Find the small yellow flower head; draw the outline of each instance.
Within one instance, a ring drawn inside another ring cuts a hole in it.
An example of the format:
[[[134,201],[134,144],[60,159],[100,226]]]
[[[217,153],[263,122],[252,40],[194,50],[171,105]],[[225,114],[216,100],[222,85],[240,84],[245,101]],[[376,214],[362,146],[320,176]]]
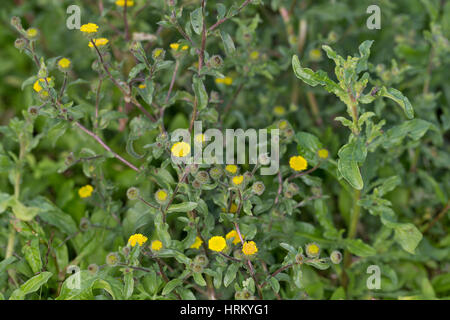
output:
[[[273,110],[274,114],[278,116],[282,116],[286,114],[286,109],[282,106],[275,106]]]
[[[145,89],[147,87],[146,84],[139,84],[138,88],[141,89]]]
[[[157,251],[161,250],[163,245],[162,246],[162,242],[158,240],[153,240],[151,244],[151,248],[153,251]]]
[[[242,183],[244,179],[243,175],[239,175],[232,178],[232,180],[233,184],[238,185],[242,184]]]
[[[70,69],[71,65],[71,61],[70,60],[66,58],[63,58],[58,61],[58,66],[61,71],[65,72]]]
[[[200,237],[197,236],[194,243],[190,246],[190,248],[197,249],[199,249],[203,242]]]
[[[164,59],[165,53],[164,49],[160,48],[155,48],[152,52],[152,56],[154,60],[161,59],[161,60]]]
[[[252,53],[251,51],[250,58],[253,60],[257,60],[259,57],[259,52],[257,51],[253,51]]]
[[[127,7],[130,7],[134,5],[134,1],[132,0],[118,0],[114,3],[118,6],[123,7],[125,6],[125,3]]]
[[[210,176],[215,180],[220,179],[223,174],[223,171],[221,167],[217,166],[211,168],[209,172]]]
[[[140,247],[141,246],[149,239],[147,237],[141,234],[134,234],[129,238],[128,242],[133,248],[137,243]]]
[[[95,47],[94,46],[92,42],[93,41],[96,47],[101,47],[107,45],[109,42],[110,41],[106,38],[95,38],[97,39],[92,39],[92,41],[89,41],[88,46],[91,48]]]
[[[179,49],[180,44],[176,43],[171,43],[170,46],[170,48],[176,51]]]
[[[223,251],[226,247],[226,240],[221,236],[215,236],[211,238],[210,238],[208,242],[208,248],[214,251],[219,252]]]
[[[35,40],[38,36],[39,35],[39,31],[37,29],[33,28],[29,28],[28,30],[27,28],[26,35],[27,39],[31,40]]]
[[[231,174],[236,174],[238,169],[239,168],[235,165],[227,165],[225,168],[226,171]]]
[[[240,243],[240,239],[238,233],[237,234],[236,230],[233,230],[228,233],[227,232],[226,238],[227,240],[233,238],[232,244],[236,244]]]
[[[234,203],[232,203],[229,210],[229,213],[235,213],[237,212],[237,208],[238,208],[236,204]],[[227,212],[227,208],[222,208],[222,212]]]
[[[165,203],[168,199],[168,194],[167,190],[163,189],[159,189],[155,194],[155,198],[157,202],[161,204]]]
[[[256,254],[258,251],[258,249],[254,241],[246,241],[243,245],[242,252],[247,256]]]
[[[230,85],[233,83],[233,79],[230,77],[226,77],[224,78],[216,78],[215,81],[217,84],[221,84]]]
[[[181,48],[181,50],[185,51],[189,49],[189,46],[187,45],[183,45]]]
[[[97,33],[99,26],[93,23],[89,23],[81,26],[80,31],[84,33],[88,34]]]
[[[205,142],[206,140],[206,138],[204,134],[198,134],[194,137],[194,141],[197,143],[201,144]]]
[[[316,62],[321,60],[322,56],[322,51],[321,53],[320,49],[312,49],[309,53],[309,57],[311,60]]]
[[[302,171],[306,169],[307,167],[307,160],[301,156],[300,155],[298,156],[294,156],[290,158],[289,163],[290,166],[293,170],[298,171]]]
[[[323,159],[327,159],[329,155],[329,153],[327,149],[320,149],[319,151],[318,149],[318,154],[319,158]]]
[[[307,256],[312,258],[317,257],[319,256],[320,252],[320,247],[315,243],[310,243],[306,245],[306,249],[305,249]]]
[[[79,189],[78,193],[81,198],[86,198],[91,197],[92,194],[94,189],[93,188],[91,185],[85,185]]]
[[[278,124],[279,129],[283,130],[287,128],[288,126],[288,122],[285,120],[281,120]]]
[[[171,151],[172,155],[176,157],[184,157],[190,154],[191,148],[189,144],[185,142],[177,142],[172,146]]]
[[[43,89],[41,85],[41,83],[45,83],[45,79],[41,78],[37,80],[36,80],[34,84],[33,85],[33,89],[37,92],[39,93]],[[50,85],[51,78],[47,77],[49,78],[47,78],[46,77],[47,83],[48,81]],[[48,95],[48,92],[44,91],[45,95]]]

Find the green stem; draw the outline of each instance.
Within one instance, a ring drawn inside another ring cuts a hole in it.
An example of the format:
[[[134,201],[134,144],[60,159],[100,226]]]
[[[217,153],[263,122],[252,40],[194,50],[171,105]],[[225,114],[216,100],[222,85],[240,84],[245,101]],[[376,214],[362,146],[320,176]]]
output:
[[[359,220],[361,209],[358,203],[361,195],[361,191],[355,189],[353,197],[353,207],[351,216],[349,224],[349,228],[347,236],[347,240],[353,239],[356,235],[357,231],[357,227]],[[342,285],[346,288],[348,284],[348,277],[345,270],[351,266],[351,254],[347,249],[344,254],[344,268],[342,272],[342,277],[341,279]]]

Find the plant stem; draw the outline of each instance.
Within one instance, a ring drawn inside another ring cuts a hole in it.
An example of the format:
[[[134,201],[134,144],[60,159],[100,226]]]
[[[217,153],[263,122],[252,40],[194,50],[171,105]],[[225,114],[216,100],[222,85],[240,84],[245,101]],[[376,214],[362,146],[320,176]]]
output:
[[[349,224],[349,228],[347,236],[348,240],[352,239],[356,236],[360,213],[361,209],[358,203],[361,195],[361,191],[355,189],[353,197],[353,207],[351,216]],[[348,282],[348,277],[345,271],[345,269],[351,267],[351,254],[347,249],[344,254],[344,270],[342,272],[342,276],[341,281],[343,286],[347,288]]]

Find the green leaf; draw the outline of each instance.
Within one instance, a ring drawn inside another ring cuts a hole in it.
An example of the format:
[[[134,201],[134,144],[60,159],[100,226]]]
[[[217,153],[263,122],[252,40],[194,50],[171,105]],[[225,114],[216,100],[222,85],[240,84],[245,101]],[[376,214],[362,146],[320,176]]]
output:
[[[129,272],[124,275],[124,282],[123,295],[125,299],[126,299],[130,298],[132,294],[134,289],[134,285],[133,272]]]
[[[365,40],[359,47],[360,57],[357,64],[356,70],[357,74],[368,69],[368,64],[367,64],[369,56],[370,56],[370,49],[374,41],[372,40]]]
[[[236,50],[235,47],[232,37],[227,33],[221,30],[220,31],[220,35],[222,39],[226,55],[228,56],[232,55],[235,51]]]
[[[23,300],[27,294],[35,292],[43,285],[48,281],[53,274],[50,272],[43,272],[31,278],[13,292],[9,299],[12,300]]]
[[[208,95],[202,80],[196,76],[194,76],[193,81],[193,88],[195,95],[197,99],[197,104],[198,110],[202,110],[206,108],[208,104]]]
[[[2,274],[6,269],[6,268],[17,260],[18,259],[13,256],[7,258],[0,262],[0,274]]]
[[[418,230],[416,226],[411,223],[399,223],[394,229],[395,231],[394,238],[402,247],[406,251],[414,255],[415,250],[422,238],[422,233]]]
[[[27,243],[26,242],[22,248],[22,252],[24,255],[26,260],[30,266],[33,272],[34,273],[38,273],[42,268],[42,263],[41,256],[39,248],[39,239],[37,238],[33,238],[32,240]]]
[[[197,207],[197,203],[195,202],[185,202],[178,204],[170,205],[167,212],[169,213],[176,212],[188,212],[193,210]]]
[[[280,285],[278,280],[274,277],[270,277],[269,282],[273,290],[277,293],[278,293],[280,289]]]
[[[231,284],[236,277],[239,267],[237,264],[233,263],[228,266],[228,267],[224,277],[224,286],[227,287]]]
[[[318,84],[324,86],[327,91],[339,95],[343,94],[343,90],[333,81],[332,81],[324,71],[320,70],[316,72],[308,68],[302,68],[299,60],[297,55],[294,55],[292,59],[292,64],[294,72],[296,77],[300,79],[309,85],[314,87],[318,85]]]
[[[28,207],[24,205],[18,200],[16,198],[12,197],[9,201],[9,207],[10,205],[15,216],[19,219],[23,221],[29,221],[33,219],[39,212],[39,208],[35,207]]]
[[[339,159],[338,162],[338,169],[341,174],[348,183],[354,188],[358,190],[362,189],[364,185],[360,171],[358,165],[358,163],[364,162],[367,154],[367,150],[362,140],[358,139],[351,142],[343,146],[338,152]]]
[[[202,286],[206,286],[206,282],[201,273],[193,273],[193,277],[195,282],[199,285]]]
[[[190,21],[193,29],[196,34],[200,35],[202,31],[203,27],[203,19],[202,10],[201,6],[190,13]]]
[[[376,250],[372,247],[370,245],[366,244],[360,239],[348,239],[347,238],[346,243],[347,248],[351,253],[361,257],[367,257],[372,256],[376,254]]]
[[[391,88],[381,87],[383,88],[379,91],[379,95],[389,98],[395,101],[403,110],[408,119],[410,119],[414,118],[414,111],[412,106],[410,102],[407,97],[406,97],[399,91],[397,89]]]
[[[162,292],[162,295],[166,295],[173,291],[174,289],[183,283],[183,280],[178,278],[170,281],[166,284]]]

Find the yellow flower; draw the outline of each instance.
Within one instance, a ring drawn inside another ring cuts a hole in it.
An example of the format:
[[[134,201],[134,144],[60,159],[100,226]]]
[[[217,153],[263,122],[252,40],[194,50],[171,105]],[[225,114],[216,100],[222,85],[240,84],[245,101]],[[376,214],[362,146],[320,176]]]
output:
[[[202,143],[206,141],[206,138],[204,134],[198,134],[194,137],[194,141],[198,143]]]
[[[99,27],[95,24],[93,23],[89,23],[81,26],[80,31],[84,33],[96,33]]]
[[[226,247],[226,240],[221,236],[215,236],[211,238],[210,238],[208,242],[208,246],[211,250],[219,252],[223,251]]]
[[[309,56],[312,61],[320,61],[322,57],[322,54],[320,50],[318,49],[313,49],[309,52]]]
[[[141,89],[145,89],[146,88],[146,84],[139,84],[138,88]]]
[[[171,49],[175,50],[176,51],[177,51],[180,45],[181,44],[175,43],[171,43],[173,44],[170,44]]]
[[[43,88],[42,87],[40,84],[41,82],[44,83],[45,83],[45,79],[41,78],[37,80],[36,81],[33,85],[33,89],[37,92],[39,93]],[[46,80],[48,81],[46,82],[50,82],[51,80],[52,79],[48,77]]]
[[[283,120],[279,122],[279,128],[282,129],[282,130],[287,128],[288,124],[286,120]]]
[[[257,253],[258,251],[258,249],[254,241],[246,241],[243,245],[242,252],[246,255],[252,255]]]
[[[235,165],[227,165],[225,168],[226,171],[232,174],[235,174],[237,171],[238,167]]]
[[[252,53],[251,51],[250,57],[251,59],[256,60],[257,60],[259,56],[259,52],[257,51],[253,51]]]
[[[184,45],[180,48],[184,51],[185,51],[189,49],[189,46],[188,45]]]
[[[240,243],[240,239],[238,233],[237,234],[236,230],[233,230],[229,232],[226,236],[226,238],[227,240],[233,238],[232,244],[236,244]],[[242,237],[244,238],[243,235]]]
[[[92,41],[89,41],[88,46],[91,48],[95,47],[94,46],[92,42],[93,41],[95,45],[95,46],[100,47],[105,45],[109,43],[109,40],[106,38],[98,38],[96,39],[92,39]]]
[[[27,29],[26,33],[28,38],[35,38],[38,34],[38,30],[34,28],[31,28]]]
[[[88,185],[81,187],[78,192],[80,197],[83,198],[87,198],[91,196],[94,189],[93,188],[91,185]]]
[[[172,155],[176,157],[184,157],[188,155],[190,153],[191,149],[190,145],[188,143],[184,142],[177,142],[172,146],[171,151]]]
[[[71,61],[70,60],[66,58],[63,58],[58,61],[58,66],[63,69],[68,69],[70,67],[71,63]]]
[[[162,242],[158,240],[153,240],[151,244],[151,248],[153,251],[157,251],[161,250],[163,245],[162,246]]]
[[[318,154],[319,158],[323,159],[327,159],[329,155],[329,153],[327,149],[320,149],[319,151],[318,149]]]
[[[232,178],[232,182],[236,185],[240,185],[243,181],[244,179],[243,175],[238,175],[240,176],[236,176]]]
[[[155,197],[156,199],[159,203],[163,203],[167,200],[168,194],[166,190],[162,189],[160,189],[155,193]]]
[[[315,243],[311,243],[306,245],[306,254],[310,257],[315,257],[319,256],[320,252],[320,247]]]
[[[148,239],[147,237],[141,234],[135,234],[129,237],[128,243],[133,247],[137,244],[140,246],[142,246]]]
[[[275,115],[280,116],[281,116],[285,115],[286,111],[286,109],[282,106],[276,106],[273,110]]]
[[[126,3],[125,0],[118,0],[114,3],[117,5],[123,7],[125,6],[125,2],[127,7],[130,7],[134,5],[134,1],[132,0],[126,0]]]
[[[197,236],[194,243],[189,247],[191,248],[196,249],[200,249],[199,248],[202,244],[203,242],[200,237]]]
[[[236,204],[234,203],[232,203],[229,211],[231,213],[235,213],[237,212],[237,208],[238,208]],[[227,210],[227,208],[222,208],[222,212],[226,212]]]
[[[302,171],[306,169],[307,167],[307,160],[301,156],[294,156],[290,158],[289,163],[290,166],[293,170],[298,171]]]
[[[158,58],[164,51],[163,49],[159,48],[158,48],[154,50],[153,53],[154,58]]]
[[[224,78],[217,78],[216,77],[215,82],[219,84],[231,85],[233,83],[233,79],[230,77],[226,77]]]

